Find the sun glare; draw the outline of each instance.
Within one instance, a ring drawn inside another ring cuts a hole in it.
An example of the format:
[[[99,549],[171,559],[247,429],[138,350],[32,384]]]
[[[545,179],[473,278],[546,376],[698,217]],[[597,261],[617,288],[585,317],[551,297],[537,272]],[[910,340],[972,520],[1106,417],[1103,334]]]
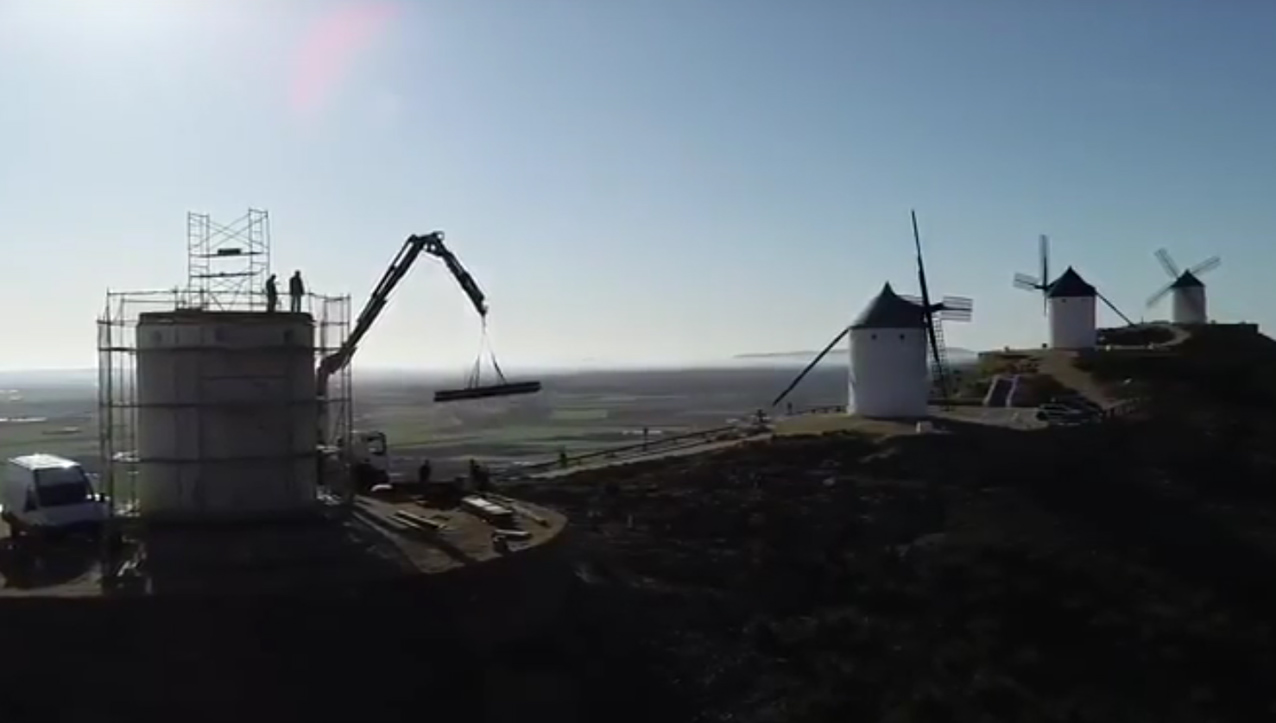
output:
[[[383,2],[369,2],[337,6],[320,16],[306,32],[296,52],[289,98],[293,110],[303,115],[315,114],[329,101],[362,53],[372,46],[382,37],[388,24],[399,12],[399,5]]]

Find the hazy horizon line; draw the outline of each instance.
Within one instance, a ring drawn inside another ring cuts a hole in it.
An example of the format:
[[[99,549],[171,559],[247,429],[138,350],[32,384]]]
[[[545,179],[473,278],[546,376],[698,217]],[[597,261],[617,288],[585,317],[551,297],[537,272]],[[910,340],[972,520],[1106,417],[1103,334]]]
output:
[[[784,368],[805,366],[818,352],[809,350],[772,352],[747,352],[724,358],[706,359],[633,361],[629,362],[594,360],[517,365],[508,366],[503,370],[515,374],[553,374],[614,371],[661,371],[779,367]],[[391,364],[356,365],[353,370],[354,376],[380,375],[424,375],[440,377],[465,376],[465,372],[451,366],[410,367]],[[99,370],[95,367],[50,367],[46,368],[0,368],[0,379],[41,377],[48,378],[98,376]],[[822,363],[843,367],[850,362],[844,355],[832,353],[823,358]],[[953,346],[948,352],[958,355],[978,355],[975,351]]]
[[[781,367],[802,366],[806,361],[790,360],[781,354],[771,358],[752,358],[747,355],[737,358],[708,361],[689,361],[614,362],[535,364],[516,366],[502,366],[507,375],[533,373],[565,373],[603,371],[653,371],[777,366]],[[392,365],[369,365],[356,367],[352,371],[353,375],[420,374],[435,376],[465,376],[465,372],[449,367],[411,367]],[[0,380],[9,377],[82,377],[91,375],[96,378],[100,371],[93,367],[61,367],[57,368],[26,368],[0,369]],[[835,364],[845,364],[846,360],[830,356],[824,361]]]

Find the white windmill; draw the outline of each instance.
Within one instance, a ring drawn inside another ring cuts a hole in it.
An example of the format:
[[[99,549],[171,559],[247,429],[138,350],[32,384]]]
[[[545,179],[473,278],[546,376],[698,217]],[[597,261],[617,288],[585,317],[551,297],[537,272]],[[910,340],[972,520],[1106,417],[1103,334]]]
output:
[[[1146,305],[1150,309],[1167,295],[1171,295],[1171,322],[1177,324],[1208,324],[1205,284],[1198,279],[1203,274],[1221,265],[1221,257],[1213,256],[1182,272],[1165,249],[1160,249],[1154,253],[1162,267],[1170,278],[1170,282],[1149,298]]]
[[[1043,309],[1049,320],[1049,347],[1055,349],[1079,349],[1094,348],[1097,338],[1097,301],[1101,300],[1128,324],[1134,323],[1091,284],[1084,280],[1072,266],[1068,266],[1060,276],[1052,281],[1049,275],[1049,239],[1043,234],[1039,239],[1040,276],[1035,278],[1021,273],[1014,274],[1014,286],[1021,289],[1042,292]]]
[[[931,303],[915,214],[912,218],[921,297],[899,296],[887,282],[852,324],[842,330],[771,404],[774,409],[817,364],[846,336],[850,337],[847,413],[860,416],[878,418],[913,419],[927,416],[932,389],[945,403],[949,398],[950,380],[941,321],[971,321],[973,313],[973,300],[963,297],[945,297],[940,303]]]

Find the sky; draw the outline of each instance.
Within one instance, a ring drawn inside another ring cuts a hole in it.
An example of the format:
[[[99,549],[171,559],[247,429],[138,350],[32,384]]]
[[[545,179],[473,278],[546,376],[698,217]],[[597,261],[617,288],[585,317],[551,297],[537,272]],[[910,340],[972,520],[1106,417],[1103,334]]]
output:
[[[1276,4],[1252,1],[1118,0],[1099,2],[992,0],[412,0],[404,2],[313,0],[0,0],[0,369],[83,368],[97,363],[95,321],[110,290],[166,289],[186,283],[186,212],[195,211],[229,223],[251,207],[269,210],[273,268],[283,276],[301,268],[313,292],[350,295],[360,307],[407,235],[440,229],[489,296],[491,348],[504,366],[699,363],[743,353],[822,348],[888,280],[902,293],[917,292],[908,210],[917,209],[933,293],[974,297],[974,322],[947,326],[948,344],[975,349],[1040,344],[1047,330],[1039,298],[1011,286],[1014,272],[1035,273],[1037,235],[1050,234],[1055,268],[1072,264],[1131,317],[1165,318],[1166,306],[1146,311],[1143,302],[1167,280],[1152,254],[1164,246],[1184,267],[1219,253],[1224,264],[1207,276],[1212,317],[1276,325],[1276,287],[1266,277],[1276,258],[1276,44]],[[464,369],[480,350],[481,326],[458,287],[432,259],[411,272],[358,352],[356,368]]]

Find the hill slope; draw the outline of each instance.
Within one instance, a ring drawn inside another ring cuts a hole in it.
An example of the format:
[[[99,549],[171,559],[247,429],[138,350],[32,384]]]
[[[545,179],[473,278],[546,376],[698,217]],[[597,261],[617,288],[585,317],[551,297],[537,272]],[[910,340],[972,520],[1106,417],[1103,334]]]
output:
[[[558,506],[581,520],[591,561],[586,593],[619,645],[646,661],[642,670],[612,670],[609,674],[659,677],[651,691],[683,707],[665,719],[755,721],[881,720],[886,721],[1256,721],[1276,716],[1274,616],[1276,609],[1276,481],[1270,456],[1276,442],[1271,410],[1261,402],[1265,365],[1276,361],[1270,339],[1203,339],[1159,361],[1097,357],[1086,362],[1099,380],[1135,377],[1155,416],[1065,430],[1025,432],[979,427],[881,441],[857,436],[781,439],[706,455],[582,473],[555,483],[530,486],[518,493]]]

